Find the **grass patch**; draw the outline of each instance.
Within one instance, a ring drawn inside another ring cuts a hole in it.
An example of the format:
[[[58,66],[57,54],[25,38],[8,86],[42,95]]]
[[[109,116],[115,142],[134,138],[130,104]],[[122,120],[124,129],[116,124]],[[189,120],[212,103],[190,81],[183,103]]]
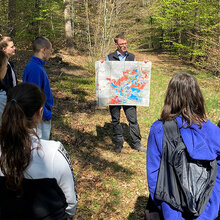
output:
[[[146,155],[130,148],[128,139],[126,140],[121,154],[117,156],[113,151],[113,145],[111,139],[112,134],[111,117],[107,107],[101,108],[96,107],[96,98],[95,77],[85,71],[87,67],[83,66],[80,69],[86,72],[80,77],[75,75],[78,69],[72,72],[72,75],[65,73],[56,77],[51,73],[51,83],[55,100],[52,123],[52,139],[61,141],[67,149],[70,155],[72,161],[77,183],[77,190],[79,197],[79,205],[77,210],[76,219],[127,219],[132,220],[139,219],[143,219],[145,207],[147,202],[148,196],[146,177]],[[165,60],[154,61],[152,71],[150,105],[149,107],[138,107],[138,120],[142,137],[142,143],[145,147],[151,124],[160,117],[161,112],[168,83],[172,76],[180,71],[189,69],[198,80],[205,98],[206,102],[207,115],[212,122],[217,123],[220,112],[217,103],[220,98],[219,86],[220,82],[219,78],[214,77],[200,73],[191,67],[168,62]],[[125,136],[128,136],[127,121],[122,110],[121,117]],[[152,60],[155,57],[151,55]]]

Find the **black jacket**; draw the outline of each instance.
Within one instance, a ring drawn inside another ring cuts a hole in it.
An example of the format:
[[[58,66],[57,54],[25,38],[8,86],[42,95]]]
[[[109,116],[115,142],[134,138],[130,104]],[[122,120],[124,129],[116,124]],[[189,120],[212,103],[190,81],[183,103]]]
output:
[[[6,94],[8,90],[3,81],[4,80],[0,80],[0,90],[6,91]]]
[[[11,68],[12,68],[15,74],[14,67],[14,66],[12,62],[8,62],[11,64],[9,65],[8,63],[7,70],[6,74],[3,80],[4,84],[5,85],[7,89],[14,87],[13,84],[13,80]],[[17,78],[15,73],[16,83],[17,85]]]
[[[14,191],[7,189],[5,182],[5,177],[0,176],[0,219],[3,220],[38,220],[36,219],[45,220],[66,220],[68,216],[65,211],[67,205],[65,196],[63,192],[57,183],[56,179],[51,178],[33,179],[24,179],[22,185],[23,189],[22,194],[18,196],[18,194]]]
[[[111,53],[108,55],[109,61],[120,61],[117,54],[117,49],[115,52]],[[135,59],[135,55],[131,53],[127,52],[126,60],[124,61],[134,61]]]

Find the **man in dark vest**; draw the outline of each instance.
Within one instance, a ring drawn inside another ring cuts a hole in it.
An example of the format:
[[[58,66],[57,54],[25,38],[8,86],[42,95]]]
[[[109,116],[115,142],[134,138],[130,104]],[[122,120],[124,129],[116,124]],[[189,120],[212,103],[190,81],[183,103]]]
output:
[[[111,105],[109,106],[112,119],[113,131],[113,141],[115,144],[115,146],[114,150],[116,153],[120,153],[123,146],[124,141],[122,127],[120,123],[120,111],[122,106],[126,116],[126,117],[129,123],[130,137],[131,135],[132,144],[132,148],[139,151],[146,152],[146,148],[142,147],[141,142],[141,138],[139,126],[137,121],[137,117],[136,106],[130,106],[122,105],[124,106],[115,105]],[[115,44],[117,48],[117,50],[106,57],[106,61],[135,61],[135,57],[134,54],[127,52],[127,41],[124,35],[117,35],[114,39]],[[100,61],[103,62],[103,60]]]

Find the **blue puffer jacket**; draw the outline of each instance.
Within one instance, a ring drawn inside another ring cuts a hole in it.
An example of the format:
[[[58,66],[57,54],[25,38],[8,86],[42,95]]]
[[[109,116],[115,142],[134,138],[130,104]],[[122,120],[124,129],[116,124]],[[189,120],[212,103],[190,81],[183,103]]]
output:
[[[180,131],[188,152],[192,158],[202,160],[212,160],[217,158],[218,167],[216,183],[209,201],[207,204],[205,209],[199,217],[195,218],[197,220],[214,220],[218,216],[218,212],[220,203],[220,128],[219,128],[208,120],[200,130],[198,125],[194,124],[189,128],[181,128],[182,124],[182,117],[177,117],[178,126],[180,127]],[[165,219],[170,220],[183,220],[182,213],[173,209],[168,205],[164,202],[154,199],[154,194],[156,187],[163,147],[163,132],[164,134],[162,123],[161,121],[155,121],[151,127],[150,133],[148,138],[147,155],[147,177],[150,194],[153,200],[158,207],[158,208],[162,210]]]

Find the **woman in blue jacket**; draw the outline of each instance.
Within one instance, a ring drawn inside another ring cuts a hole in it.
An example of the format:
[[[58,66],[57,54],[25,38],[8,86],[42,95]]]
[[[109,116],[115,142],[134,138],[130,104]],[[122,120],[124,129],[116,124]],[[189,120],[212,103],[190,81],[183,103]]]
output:
[[[176,119],[183,141],[189,154],[193,159],[202,160],[212,160],[217,159],[217,175],[215,185],[210,198],[204,210],[199,217],[192,219],[201,220],[213,220],[217,218],[220,204],[220,129],[214,124],[206,118],[203,96],[196,80],[192,75],[186,73],[182,73],[174,76],[169,83],[160,119],[154,122],[151,127],[148,139],[147,154],[147,177],[150,196],[157,207],[162,211],[164,219],[171,220],[181,220],[185,219],[180,211],[177,211],[165,202],[158,200],[154,197],[156,188],[157,181],[163,150],[163,133],[164,135],[163,124],[164,121],[169,121]]]

